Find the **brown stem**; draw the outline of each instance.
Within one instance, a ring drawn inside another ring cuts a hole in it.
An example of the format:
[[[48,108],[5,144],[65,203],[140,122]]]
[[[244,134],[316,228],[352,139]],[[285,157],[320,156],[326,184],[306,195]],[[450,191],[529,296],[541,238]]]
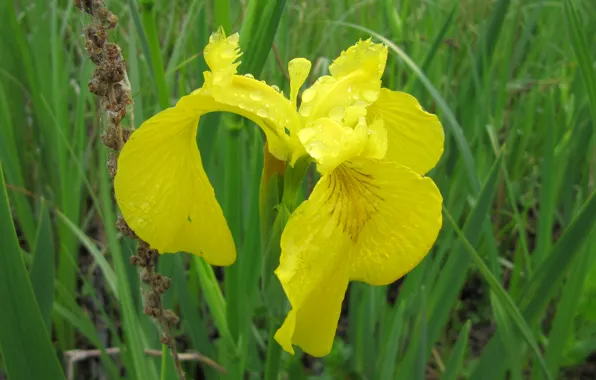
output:
[[[96,66],[92,78],[89,83],[89,90],[99,98],[100,107],[105,111],[106,119],[106,127],[101,139],[105,146],[111,150],[108,160],[107,165],[110,176],[114,178],[117,172],[117,157],[131,133],[131,129],[123,129],[121,123],[133,103],[130,84],[127,74],[125,63],[119,46],[108,41],[108,31],[117,27],[118,18],[106,7],[105,0],[75,0],[75,4],[80,10],[93,16],[93,22],[85,27],[85,47],[88,57]],[[122,218],[119,218],[116,226],[124,235],[137,239],[139,243],[136,256],[131,257],[131,263],[138,266],[140,279],[149,286],[150,290],[144,291],[144,313],[151,316],[162,334],[162,342],[168,345],[179,379],[184,380],[185,376],[177,350],[175,340],[172,334],[172,327],[178,323],[178,318],[174,312],[163,308],[161,298],[161,294],[170,287],[171,280],[156,272],[157,251],[150,248],[149,244],[138,238]]]

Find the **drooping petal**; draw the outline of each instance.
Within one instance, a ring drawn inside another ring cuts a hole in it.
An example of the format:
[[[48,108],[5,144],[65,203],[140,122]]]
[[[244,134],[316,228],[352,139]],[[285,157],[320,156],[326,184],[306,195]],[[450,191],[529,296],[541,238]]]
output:
[[[349,268],[347,260],[350,244],[349,237],[341,232],[341,228],[333,216],[336,205],[327,201],[334,191],[331,176],[324,176],[317,184],[308,200],[302,203],[292,215],[282,234],[281,244],[282,252],[279,266],[276,273],[289,300],[292,308],[281,328],[277,331],[275,338],[286,351],[293,353],[292,344],[300,346],[305,352],[315,356],[323,356],[330,352],[341,309],[341,305],[348,283]]]
[[[240,62],[235,62],[241,54],[239,48],[239,38],[237,33],[227,37],[221,28],[210,37],[210,41],[205,50],[205,58],[211,71],[204,73],[205,81],[202,92],[211,96],[219,103],[229,107],[239,114],[249,114],[251,120],[259,120],[258,124],[266,135],[270,152],[277,158],[284,161],[296,154],[293,149],[301,149],[296,139],[292,140],[286,131],[298,130],[300,122],[299,116],[291,102],[278,91],[264,82],[255,79],[250,75],[236,75],[236,69]]]
[[[203,256],[209,263],[216,265],[230,265],[235,261],[236,253],[234,243],[221,209],[215,197],[214,191],[204,171],[196,141],[198,122],[201,114],[211,110],[217,110],[216,105],[209,97],[196,94],[182,98],[176,107],[166,109],[145,122],[131,137],[121,152],[118,161],[118,171],[114,181],[116,198],[124,218],[136,234],[161,253],[172,253],[183,251]]]
[[[362,212],[357,213],[361,226],[358,231],[356,244],[351,252],[351,268],[350,279],[361,281],[374,285],[385,285],[395,281],[414,268],[426,255],[434,243],[442,224],[442,196],[434,183],[429,177],[423,177],[408,168],[386,161],[361,160],[353,163],[349,171],[352,178],[353,193],[363,194],[360,198]]]
[[[324,76],[320,78],[308,89],[303,92],[300,114],[310,122],[322,117],[328,117],[337,119],[347,126],[353,126],[362,117],[366,115],[366,106],[377,100],[381,86],[381,77],[385,66],[387,55],[387,47],[367,40],[359,42],[342,53],[329,67],[331,76]]]
[[[293,308],[276,334],[276,339],[288,352],[292,352],[292,344],[298,345],[309,354],[317,356],[328,354],[331,347],[341,308],[341,301],[349,279],[363,281],[376,285],[386,284],[394,281],[409,271],[426,255],[436,238],[441,225],[441,196],[431,179],[423,177],[409,169],[383,160],[357,158],[351,161],[343,163],[320,179],[308,200],[301,205],[290,218],[282,236],[280,265],[276,273]]]
[[[381,89],[379,99],[368,107],[367,120],[373,120],[381,117],[387,130],[388,146],[386,159],[408,167],[421,174],[425,174],[436,165],[443,152],[444,138],[444,133],[442,125],[436,115],[425,112],[414,97],[406,93]]]

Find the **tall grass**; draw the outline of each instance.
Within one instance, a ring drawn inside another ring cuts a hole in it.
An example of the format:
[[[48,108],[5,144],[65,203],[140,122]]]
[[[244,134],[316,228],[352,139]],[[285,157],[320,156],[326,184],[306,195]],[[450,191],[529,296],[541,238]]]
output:
[[[227,32],[240,31],[244,54],[240,68],[290,93],[283,65],[299,55],[313,61],[312,79],[327,72],[327,63],[360,38],[372,37],[387,44],[391,53],[383,80],[386,88],[408,90],[441,119],[446,132],[445,154],[430,175],[444,194],[444,227],[430,255],[401,281],[386,287],[350,284],[332,354],[320,360],[282,353],[271,343],[270,332],[280,322],[270,317],[260,289],[262,256],[258,202],[264,139],[252,123],[222,113],[202,117],[198,141],[205,166],[234,235],[239,255],[235,265],[221,271],[183,253],[160,256],[158,269],[173,280],[163,300],[182,317],[177,339],[182,352],[199,351],[201,359],[184,362],[190,378],[286,378],[453,379],[540,379],[572,377],[596,350],[596,310],[591,301],[596,294],[595,232],[596,108],[596,10],[590,0],[475,0],[263,1],[177,1],[113,0],[108,3],[121,22],[111,37],[123,48],[134,93],[134,116],[124,121],[138,127],[141,122],[201,85],[205,65],[201,55],[210,33],[221,24]],[[142,379],[176,379],[170,357],[155,358],[144,351],[161,347],[156,328],[142,312],[138,276],[128,261],[134,245],[114,228],[117,213],[105,164],[108,153],[98,139],[104,123],[86,86],[93,68],[84,55],[82,28],[89,21],[66,0],[6,1],[0,2],[0,243],[0,311],[0,334],[1,372],[13,379],[58,378],[72,366],[76,378],[100,377]],[[74,361],[74,350],[98,350],[90,358]],[[307,182],[315,180],[311,167]]]

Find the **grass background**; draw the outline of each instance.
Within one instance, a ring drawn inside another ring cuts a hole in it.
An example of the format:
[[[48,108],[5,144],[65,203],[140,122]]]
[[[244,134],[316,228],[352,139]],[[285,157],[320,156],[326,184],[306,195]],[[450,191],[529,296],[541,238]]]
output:
[[[240,253],[237,263],[223,271],[185,254],[161,256],[158,269],[174,280],[164,302],[182,317],[178,337],[181,352],[200,352],[203,359],[184,362],[189,378],[390,379],[499,379],[596,378],[596,305],[596,260],[594,176],[596,168],[596,84],[593,52],[596,47],[596,8],[591,0],[513,0],[229,1],[180,1],[112,0],[107,3],[121,21],[109,38],[121,45],[133,90],[135,115],[124,122],[135,126],[200,85],[206,66],[200,54],[211,32],[220,24],[229,32],[240,31],[244,55],[240,69],[290,92],[284,68],[291,57],[306,57],[314,63],[309,83],[326,72],[330,61],[361,37],[386,42],[390,51],[383,86],[413,93],[426,109],[438,114],[446,130],[445,154],[431,174],[444,196],[444,227],[433,250],[417,268],[400,281],[385,288],[351,283],[332,354],[322,359],[268,351],[271,323],[259,289],[261,260],[258,199],[263,140],[259,130],[245,121],[215,113],[202,118],[198,142],[204,163],[233,232]],[[105,164],[108,153],[99,140],[104,119],[86,85],[94,68],[85,55],[82,28],[91,21],[68,1],[58,0],[0,1],[0,260],[0,371],[11,379],[82,378],[176,379],[168,355],[148,356],[143,350],[161,348],[156,327],[142,314],[138,274],[128,261],[135,247],[114,229],[117,213]],[[311,169],[305,185],[307,191],[316,177]],[[277,355],[281,355],[279,372],[275,367]],[[226,368],[226,375],[211,360]]]

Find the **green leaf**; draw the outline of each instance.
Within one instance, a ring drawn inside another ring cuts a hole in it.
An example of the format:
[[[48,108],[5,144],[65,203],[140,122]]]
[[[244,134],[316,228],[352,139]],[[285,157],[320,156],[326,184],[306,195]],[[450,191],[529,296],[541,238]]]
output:
[[[43,198],[40,205],[40,213],[39,222],[33,252],[33,262],[30,271],[30,277],[32,285],[41,313],[49,332],[51,332],[51,320],[54,297],[55,256],[55,251],[54,242],[48,206],[46,201]]]
[[[446,364],[445,371],[441,377],[441,380],[457,380],[459,375],[461,375],[462,371],[463,362],[468,344],[468,338],[471,324],[469,319],[465,324],[462,330],[459,335],[457,340],[452,350],[448,361]]]
[[[0,304],[2,308],[0,315],[0,349],[7,375],[12,380],[49,379],[63,379],[64,375],[53,347],[41,313],[35,299],[35,295],[22,259],[8,201],[1,162],[0,164],[0,252]]]
[[[244,55],[239,70],[244,73],[250,73],[258,77],[263,68],[266,59],[271,49],[275,34],[285,6],[286,0],[250,0],[240,32],[240,45]]]
[[[395,371],[400,340],[404,326],[404,315],[405,305],[403,302],[394,306],[390,314],[390,326],[388,334],[385,337],[382,344],[382,349],[377,361],[377,370],[378,374],[377,378],[382,379],[392,379]]]
[[[550,379],[552,378],[542,357],[541,352],[531,330],[523,316],[513,300],[490,270],[459,228],[446,208],[444,206],[444,212],[456,233],[461,240],[467,252],[472,260],[476,265],[488,284],[490,288],[495,294],[502,307],[505,309],[514,322],[528,344],[534,353],[547,378]]]
[[[578,60],[583,79],[584,86],[585,84],[593,122],[596,123],[596,75],[594,70],[593,61],[589,54],[591,50],[588,43],[584,29],[580,23],[579,17],[573,1],[571,0],[563,0],[565,15],[571,38],[571,42],[575,53]]]

